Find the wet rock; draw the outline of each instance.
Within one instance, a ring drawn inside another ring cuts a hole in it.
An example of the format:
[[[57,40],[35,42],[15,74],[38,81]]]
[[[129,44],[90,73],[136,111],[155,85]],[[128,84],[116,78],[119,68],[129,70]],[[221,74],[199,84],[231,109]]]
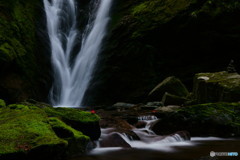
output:
[[[99,142],[101,147],[120,147],[127,148],[131,148],[131,147],[122,137],[119,133],[112,133],[110,134],[104,138],[99,141],[101,142]]]
[[[124,117],[129,124],[132,125],[136,124],[138,121],[138,117],[134,116],[126,116],[128,117]]]
[[[141,109],[144,110],[148,110],[149,111],[154,110],[159,107],[157,106],[142,106]]]
[[[194,82],[193,90],[194,96],[198,103],[219,102],[238,102],[240,99],[239,100],[240,94],[240,75],[237,73],[230,73],[223,71],[224,72],[208,73],[199,73],[195,75]]]
[[[169,106],[160,107],[156,109],[157,113],[161,113],[160,112],[162,113],[173,112],[179,109],[180,107],[181,106],[173,105],[167,105]]]
[[[115,104],[114,103],[113,107],[118,108],[129,108],[134,106],[136,105],[122,102],[119,102]]]
[[[136,123],[135,126],[137,128],[144,128],[145,127],[147,123],[143,121],[140,121]]]
[[[105,125],[104,129],[105,128],[104,130],[106,130],[106,128],[109,128],[111,129],[107,131],[108,134],[116,132],[123,134],[124,134],[129,137],[129,139],[139,140],[139,137],[132,131],[134,128],[133,126],[129,124],[126,120],[120,119],[113,119],[109,120],[103,122],[108,125],[107,126],[107,127]],[[102,119],[100,123],[101,125],[102,127]]]
[[[189,93],[185,86],[184,85],[178,78],[174,77],[168,77],[159,84],[148,94],[149,98],[149,99],[154,100],[161,100],[164,94],[167,92],[174,95],[181,97],[185,97],[189,95]]]
[[[159,107],[163,106],[163,103],[161,102],[147,102],[146,106],[153,107]]]

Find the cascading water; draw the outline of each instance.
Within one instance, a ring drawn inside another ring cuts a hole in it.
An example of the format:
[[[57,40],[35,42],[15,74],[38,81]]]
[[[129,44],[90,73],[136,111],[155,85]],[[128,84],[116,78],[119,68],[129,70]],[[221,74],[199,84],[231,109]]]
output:
[[[137,136],[138,136],[139,140],[135,140],[131,137],[127,136],[126,134],[115,132],[114,128],[101,129],[101,136],[99,142],[97,142],[97,148],[92,151],[91,154],[99,154],[104,153],[109,151],[113,151],[121,149],[123,149],[124,148],[120,145],[124,144],[120,141],[119,146],[113,147],[102,147],[101,144],[103,140],[103,144],[104,144],[109,141],[108,138],[115,134],[119,135],[122,139],[124,141],[128,144],[133,148],[138,149],[150,149],[162,151],[174,151],[173,147],[176,146],[191,146],[192,144],[187,140],[178,134],[174,134],[166,136],[161,136],[157,135],[150,129],[151,125],[157,121],[158,119],[157,117],[149,115],[150,116],[144,116],[138,117],[139,122],[143,122],[146,124],[145,127],[141,128],[136,128],[132,130]],[[112,139],[110,139],[110,141],[115,141]],[[115,144],[113,145],[117,145],[119,144]]]
[[[89,21],[81,35],[77,28],[77,13],[76,2],[73,0],[44,0],[44,4],[47,20],[47,27],[51,48],[51,58],[54,74],[54,81],[53,86],[50,92],[50,98],[52,105],[60,107],[79,107],[81,104],[90,81],[101,45],[103,39],[106,33],[106,29],[109,19],[109,13],[112,0],[92,0],[93,7],[89,14]],[[79,37],[81,38],[81,48],[77,55],[73,55],[73,50]]]

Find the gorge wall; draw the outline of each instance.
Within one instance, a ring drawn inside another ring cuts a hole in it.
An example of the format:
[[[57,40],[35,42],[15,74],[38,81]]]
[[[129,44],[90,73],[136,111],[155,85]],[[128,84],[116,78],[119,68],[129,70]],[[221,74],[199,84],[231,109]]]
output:
[[[105,47],[100,57],[99,64],[95,74],[95,78],[89,91],[89,95],[86,99],[87,104],[98,104],[113,103],[117,101],[140,102],[144,101],[150,91],[161,81],[166,77],[173,75],[179,77],[191,90],[193,74],[200,72],[208,72],[225,70],[231,59],[235,60],[235,66],[239,71],[240,67],[240,49],[239,45],[240,39],[240,23],[239,21],[240,3],[233,0],[158,0],[148,1],[144,0],[122,1],[118,0],[113,9],[112,23],[109,29],[109,34],[106,40]]]
[[[98,62],[93,79],[85,97],[85,104],[91,105],[110,104],[117,101],[138,102],[144,101],[148,93],[161,81],[166,77],[173,75],[180,78],[188,87],[192,86],[192,78],[195,73],[217,71],[224,70],[232,58],[235,62],[235,66],[238,71],[240,70],[240,13],[240,2],[233,0],[154,0],[150,1],[144,0],[115,0],[112,10],[112,19],[108,29],[108,35],[105,39],[104,44]],[[43,9],[42,0],[0,0],[0,98],[4,99],[8,102],[22,101],[31,98],[42,101],[47,101],[48,92],[51,87],[51,66],[49,62],[49,48],[44,26],[45,23]],[[88,7],[89,0],[78,0],[79,8],[79,17],[80,21],[77,27],[82,28],[86,22],[84,8]]]
[[[48,84],[46,83],[50,80],[47,77],[48,67],[46,62],[46,58],[43,54],[43,43],[40,43],[40,36],[38,36],[41,31],[39,28],[41,22],[42,12],[42,7],[41,0],[0,0],[0,65],[1,63],[0,72],[0,97],[4,99],[8,102],[13,102],[26,100],[26,99],[31,97],[36,99],[41,100],[45,99],[43,95],[47,95],[46,91]]]

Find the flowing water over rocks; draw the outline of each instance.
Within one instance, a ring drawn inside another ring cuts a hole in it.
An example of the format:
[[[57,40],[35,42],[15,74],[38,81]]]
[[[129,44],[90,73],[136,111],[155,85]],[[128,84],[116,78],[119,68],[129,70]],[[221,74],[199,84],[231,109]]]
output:
[[[139,105],[131,105],[131,107],[126,107],[118,105],[108,110],[100,107],[96,109],[96,113],[101,116],[100,126],[102,127],[101,132],[102,133],[96,148],[91,151],[88,154],[72,160],[103,160],[107,159],[116,160],[121,160],[125,159],[130,160],[134,159],[143,160],[218,160],[229,160],[236,159],[236,157],[210,157],[210,151],[221,152],[238,152],[237,150],[240,146],[240,140],[236,138],[199,137],[191,137],[187,131],[180,131],[165,135],[156,135],[151,129],[153,125],[159,121],[159,111],[152,110],[152,106],[148,108],[140,103]],[[169,114],[168,110],[163,109],[162,112],[166,112]]]

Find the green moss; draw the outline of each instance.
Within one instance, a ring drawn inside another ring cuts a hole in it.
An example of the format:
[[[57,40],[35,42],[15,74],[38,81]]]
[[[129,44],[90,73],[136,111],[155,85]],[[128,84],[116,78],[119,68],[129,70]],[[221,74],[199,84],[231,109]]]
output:
[[[70,137],[74,137],[76,139],[85,139],[89,140],[89,137],[82,134],[82,132],[78,131],[67,125],[59,119],[55,117],[51,117],[50,116],[49,121],[50,124],[55,131],[55,129],[58,130],[64,130],[70,133],[70,135],[73,135]]]
[[[171,112],[160,112],[161,119],[154,128],[153,130],[157,130],[158,134],[169,134],[181,130],[186,130],[190,132],[191,136],[210,136],[225,137],[240,136],[240,103],[226,103],[221,102],[217,103],[210,103],[195,105],[184,107],[178,108]]]
[[[99,121],[101,119],[95,114],[93,114],[89,112],[82,111],[77,109],[69,108],[53,108],[47,107],[43,109],[45,110],[45,111],[49,116],[58,117],[62,119],[69,120],[77,121],[82,123],[95,122]]]
[[[82,132],[78,131],[67,125],[59,119],[55,117],[51,117],[50,119],[49,117],[49,122],[51,125],[56,134],[60,137],[68,141],[68,147],[66,151],[68,155],[72,156],[74,154],[84,153],[86,149],[87,144],[89,143],[90,139],[89,137],[82,134]]]
[[[202,77],[206,77],[210,78],[205,82],[210,83],[216,83],[221,86],[225,88],[229,88],[229,89],[238,87],[239,89],[240,85],[240,75],[236,73],[230,73],[223,71],[224,72],[208,73],[200,73],[196,75],[197,78]]]
[[[47,148],[48,146],[52,147],[54,146],[58,146],[67,147],[68,142],[59,138],[52,129],[48,122],[47,114],[40,109],[35,108],[30,110],[31,107],[26,106],[22,105],[10,105],[9,107],[0,109],[0,154],[7,154],[21,152],[26,152],[32,149],[45,146]]]
[[[1,71],[2,77],[0,85],[4,90],[6,92],[6,98],[11,101],[23,101],[28,95],[34,96],[35,91],[32,86],[38,87],[38,78],[40,77],[38,73],[39,71],[37,61],[38,63],[37,54],[37,42],[38,40],[36,34],[37,29],[36,26],[36,20],[40,17],[36,15],[39,14],[41,1],[37,0],[32,1],[28,0],[11,0],[9,1],[0,1],[0,62],[5,69]],[[11,86],[10,81],[6,80],[10,74],[13,74],[19,76],[19,81],[21,81],[23,85],[19,86],[19,88],[16,88],[16,92],[19,92],[15,95],[7,95],[8,94],[15,94],[13,93],[8,93],[10,88],[15,88]],[[1,84],[5,83],[3,86]]]
[[[7,43],[3,43],[0,47],[0,51],[2,54],[0,58],[2,59],[0,60],[8,61],[13,60],[16,56],[15,52],[14,51],[11,46]]]
[[[153,30],[153,29],[158,27],[161,24],[168,22],[180,12],[187,9],[193,1],[191,0],[154,0],[150,1],[145,1],[138,5],[133,8],[131,13],[137,21],[136,22],[138,25],[138,31],[133,32],[133,37],[135,38],[139,36],[145,32],[149,30]]]
[[[149,97],[153,97],[151,98],[156,101],[156,100],[160,100],[164,95],[167,92],[173,95],[175,95],[179,97],[183,97],[183,98],[188,96],[189,94],[188,90],[187,89],[183,83],[177,78],[173,76],[172,77],[168,77],[165,79],[159,84],[149,93]]]
[[[237,73],[230,73],[223,71],[225,72],[207,73],[202,73],[196,74],[195,78],[194,79],[194,87],[193,93],[194,91],[194,96],[198,103],[219,102],[219,101],[228,102],[237,102],[239,101],[240,91],[240,75]]]
[[[192,117],[195,117],[201,121],[201,120],[212,119],[216,121],[217,121],[223,125],[231,125],[236,127],[240,127],[240,118],[239,114],[240,112],[240,103],[230,103],[220,102],[218,103],[213,103],[201,104],[185,107],[178,110],[179,113],[183,113]]]
[[[0,99],[0,108],[2,108],[6,107],[6,104],[4,100]]]
[[[13,105],[9,105],[8,108],[12,109],[23,110],[29,110],[29,107],[24,105],[18,104],[11,104]]]
[[[23,56],[27,55],[33,58],[34,57],[30,54],[33,54],[34,41],[35,37],[35,31],[34,16],[33,12],[35,11],[33,7],[32,8],[33,4],[25,3],[21,3],[17,0],[12,5],[10,8],[6,3],[4,6],[7,6],[12,10],[8,10],[5,14],[4,11],[0,15],[1,24],[0,27],[0,33],[2,42],[0,44],[0,50],[2,54],[0,55],[0,59],[7,61],[12,61],[13,59],[17,59]]]
[[[240,3],[239,1],[231,0],[209,0],[204,3],[204,5],[198,10],[196,10],[196,13],[199,14],[206,14],[213,17],[218,16],[222,14],[227,12],[231,12],[235,10],[240,9]]]

